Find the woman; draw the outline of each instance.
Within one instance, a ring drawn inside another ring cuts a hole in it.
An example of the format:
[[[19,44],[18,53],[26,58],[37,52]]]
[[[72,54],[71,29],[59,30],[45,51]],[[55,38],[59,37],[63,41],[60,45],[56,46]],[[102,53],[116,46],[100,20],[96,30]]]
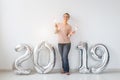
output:
[[[69,13],[65,13],[64,15],[63,13],[63,19],[62,23],[56,23],[55,26],[55,32],[58,36],[58,46],[62,61],[62,70],[63,68],[62,73],[67,73],[65,74],[70,75],[69,70],[69,66],[68,55],[71,47],[71,43],[70,39],[71,35],[75,33],[75,31],[73,31],[71,26],[68,24],[68,19],[69,21],[70,17]]]

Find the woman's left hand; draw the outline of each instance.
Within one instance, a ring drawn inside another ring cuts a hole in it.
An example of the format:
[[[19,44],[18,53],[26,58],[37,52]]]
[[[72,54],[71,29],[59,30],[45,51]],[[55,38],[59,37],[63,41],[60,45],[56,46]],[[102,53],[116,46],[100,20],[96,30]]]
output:
[[[71,37],[71,35],[75,34],[75,31],[73,31],[69,33],[68,36],[69,37]]]

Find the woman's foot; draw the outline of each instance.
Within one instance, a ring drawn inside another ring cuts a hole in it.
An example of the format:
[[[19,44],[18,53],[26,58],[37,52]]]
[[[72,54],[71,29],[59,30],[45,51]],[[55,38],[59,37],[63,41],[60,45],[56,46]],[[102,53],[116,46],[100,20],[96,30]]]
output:
[[[64,74],[65,73],[62,69],[61,73]]]
[[[66,72],[66,75],[70,75],[70,73],[68,72]]]

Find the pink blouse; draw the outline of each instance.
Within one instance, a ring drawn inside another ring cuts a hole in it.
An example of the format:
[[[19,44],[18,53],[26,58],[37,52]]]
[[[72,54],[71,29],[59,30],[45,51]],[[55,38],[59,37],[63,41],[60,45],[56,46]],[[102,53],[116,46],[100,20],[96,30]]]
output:
[[[68,34],[70,34],[72,30],[71,26],[69,24],[67,25],[63,25],[62,23],[58,23],[60,24],[57,24],[58,30],[58,34],[57,32],[58,36],[58,43],[70,43],[71,41],[70,42],[70,37],[68,37]]]

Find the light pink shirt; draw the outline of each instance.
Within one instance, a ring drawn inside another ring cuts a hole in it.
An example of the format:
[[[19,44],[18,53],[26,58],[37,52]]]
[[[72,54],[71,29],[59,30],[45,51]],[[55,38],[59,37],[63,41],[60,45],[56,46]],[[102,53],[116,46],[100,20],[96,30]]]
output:
[[[72,30],[71,26],[69,24],[65,25],[61,24],[63,23],[59,23],[57,24],[58,30],[58,34],[57,32],[58,36],[58,43],[70,43],[71,41],[70,42],[70,37],[68,37],[68,34],[70,34]]]

